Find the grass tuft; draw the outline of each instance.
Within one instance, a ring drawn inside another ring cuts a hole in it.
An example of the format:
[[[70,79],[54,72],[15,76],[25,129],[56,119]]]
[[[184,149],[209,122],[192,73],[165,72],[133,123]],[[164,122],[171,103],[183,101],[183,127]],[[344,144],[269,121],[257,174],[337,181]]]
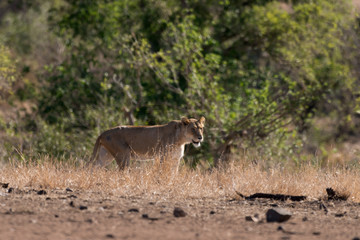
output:
[[[157,163],[130,167],[122,172],[114,168],[109,169],[97,168],[85,168],[74,161],[60,162],[48,157],[35,161],[7,164],[0,166],[0,182],[9,183],[11,187],[22,188],[28,187],[32,188],[57,189],[63,189],[70,188],[74,190],[89,191],[122,196],[129,196],[144,195],[150,198],[154,196],[166,199],[205,198],[226,198],[234,195],[236,191],[249,195],[260,192],[265,193],[295,195],[304,195],[310,198],[320,198],[326,194],[326,188],[339,189],[339,192],[345,193],[350,201],[360,202],[360,173],[356,169],[318,168],[311,165],[307,165],[296,169],[276,167],[265,169],[258,165],[250,164],[246,165],[238,163],[230,164],[226,169],[207,171],[198,169],[192,170],[184,166],[176,173],[172,164],[161,164]]]

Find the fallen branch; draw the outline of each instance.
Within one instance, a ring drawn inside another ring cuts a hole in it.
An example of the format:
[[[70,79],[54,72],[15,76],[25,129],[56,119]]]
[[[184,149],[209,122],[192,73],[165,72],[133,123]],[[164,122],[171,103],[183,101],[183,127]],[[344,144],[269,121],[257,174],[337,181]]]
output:
[[[249,196],[245,196],[242,194],[236,191],[236,194],[243,198],[247,200],[252,200],[258,198],[262,198],[276,200],[284,201],[288,200],[295,201],[301,201],[306,199],[308,197],[304,196],[298,196],[279,194],[274,194],[260,193],[256,193]]]

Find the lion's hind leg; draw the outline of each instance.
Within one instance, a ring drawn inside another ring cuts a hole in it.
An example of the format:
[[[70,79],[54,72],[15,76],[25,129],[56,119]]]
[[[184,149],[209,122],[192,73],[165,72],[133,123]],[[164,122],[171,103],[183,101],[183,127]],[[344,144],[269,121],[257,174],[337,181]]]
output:
[[[107,149],[103,144],[102,140],[102,136],[100,135],[96,141],[92,155],[89,162],[88,161],[88,165],[106,167],[114,158],[114,157]]]
[[[99,151],[98,155],[95,161],[94,160],[94,165],[104,167],[108,166],[114,159],[114,158],[107,150],[103,145],[101,145]]]
[[[92,155],[91,155],[90,159],[87,163],[86,166],[90,166],[94,164],[97,161],[99,153],[99,149],[101,146],[101,136],[99,136],[96,141],[94,146]]]
[[[130,165],[131,150],[128,144],[123,142],[122,140],[118,141],[109,136],[105,136],[103,135],[98,138],[95,145],[92,157],[90,162],[96,166],[100,166],[105,167],[115,158],[118,165],[121,170]]]

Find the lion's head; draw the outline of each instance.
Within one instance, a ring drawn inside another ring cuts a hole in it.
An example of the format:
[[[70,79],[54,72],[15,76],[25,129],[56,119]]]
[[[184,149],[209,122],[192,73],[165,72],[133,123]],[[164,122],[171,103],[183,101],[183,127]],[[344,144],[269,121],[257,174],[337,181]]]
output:
[[[205,117],[201,117],[199,120],[192,118],[189,119],[185,117],[184,116],[181,120],[182,123],[186,128],[185,136],[188,141],[189,142],[190,142],[196,147],[200,147],[201,144],[200,144],[203,140],[204,139],[203,134],[203,130],[205,121]]]

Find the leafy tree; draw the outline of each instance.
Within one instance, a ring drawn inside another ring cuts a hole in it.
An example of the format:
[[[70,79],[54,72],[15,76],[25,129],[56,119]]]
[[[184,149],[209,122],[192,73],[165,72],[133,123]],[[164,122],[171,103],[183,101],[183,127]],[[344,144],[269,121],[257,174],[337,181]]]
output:
[[[10,51],[7,47],[0,43],[0,53],[1,51],[0,58],[0,100],[3,100],[7,98],[8,95],[12,93],[12,84],[15,82],[16,78],[16,71],[15,62],[11,55]]]
[[[163,123],[184,115],[196,116],[205,115],[208,121],[207,141],[200,155],[212,160],[225,159],[232,146],[259,146],[267,149],[272,143],[289,151],[293,148],[299,148],[298,139],[284,143],[285,139],[297,138],[299,133],[306,133],[314,117],[329,114],[337,119],[339,131],[351,133],[356,126],[356,95],[358,91],[357,54],[354,50],[358,44],[357,21],[351,9],[350,1],[321,0],[317,1],[302,0],[285,2],[281,1],[237,1],[227,0],[175,1],[137,0],[111,1],[68,0],[57,2],[49,12],[49,30],[60,38],[65,48],[58,61],[49,61],[41,78],[45,80],[39,99],[39,111],[43,126],[50,124],[49,129],[69,137],[75,131],[91,142],[100,130],[112,124],[148,124]],[[51,137],[46,134],[38,134],[40,150],[65,154],[73,144],[49,144],[63,150],[57,151],[42,142]],[[111,116],[111,111],[115,111],[118,122]],[[199,154],[189,149],[191,155]]]

